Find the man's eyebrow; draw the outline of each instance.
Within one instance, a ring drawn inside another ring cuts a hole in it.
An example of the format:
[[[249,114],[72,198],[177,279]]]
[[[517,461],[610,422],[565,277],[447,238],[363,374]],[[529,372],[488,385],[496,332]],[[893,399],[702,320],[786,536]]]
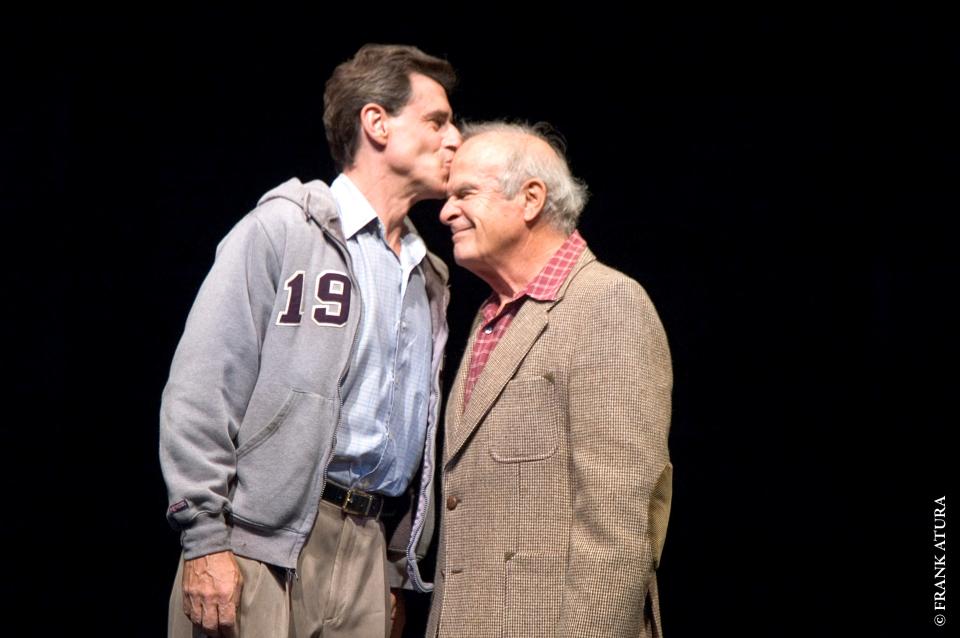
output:
[[[439,120],[445,122],[451,119],[451,112],[446,110],[441,109],[437,109],[426,114],[424,117],[425,120]]]
[[[455,183],[453,188],[449,190],[450,193],[459,196],[470,190],[475,190],[474,183],[464,181],[456,184]]]

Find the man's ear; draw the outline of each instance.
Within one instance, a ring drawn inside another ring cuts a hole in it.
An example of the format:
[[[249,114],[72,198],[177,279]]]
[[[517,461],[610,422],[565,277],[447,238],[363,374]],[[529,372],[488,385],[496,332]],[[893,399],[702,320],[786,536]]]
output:
[[[525,222],[530,223],[534,222],[540,214],[545,206],[547,191],[545,183],[539,179],[534,178],[526,181],[521,187],[520,191],[523,197],[524,215]]]
[[[368,103],[361,108],[360,115],[361,127],[366,137],[373,143],[378,146],[384,146],[389,135],[388,118],[388,114],[384,108],[380,105],[375,103]]]

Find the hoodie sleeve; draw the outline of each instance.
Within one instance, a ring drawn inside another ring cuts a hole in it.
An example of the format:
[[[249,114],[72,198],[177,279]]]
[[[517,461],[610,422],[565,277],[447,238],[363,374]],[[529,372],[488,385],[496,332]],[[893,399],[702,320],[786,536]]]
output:
[[[281,265],[277,251],[253,212],[238,223],[218,246],[215,263],[202,285],[188,317],[163,394],[160,418],[160,461],[169,496],[168,521],[180,531],[185,558],[190,559],[230,548],[230,538],[224,514],[229,510],[230,487],[236,470],[236,436],[258,376],[261,345],[274,308]]]

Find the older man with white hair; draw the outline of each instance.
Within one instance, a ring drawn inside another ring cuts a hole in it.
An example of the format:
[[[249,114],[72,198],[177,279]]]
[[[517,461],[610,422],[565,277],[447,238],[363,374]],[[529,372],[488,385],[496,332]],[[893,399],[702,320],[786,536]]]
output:
[[[572,176],[559,144],[540,128],[497,122],[468,126],[453,163],[441,219],[452,231],[455,260],[489,284],[493,292],[478,313],[447,405],[443,470],[443,505],[438,568],[427,636],[631,636],[661,635],[656,576],[669,514],[672,469],[667,447],[671,402],[672,374],[667,340],[654,307],[638,282],[598,262],[575,227],[586,200],[586,187]]]

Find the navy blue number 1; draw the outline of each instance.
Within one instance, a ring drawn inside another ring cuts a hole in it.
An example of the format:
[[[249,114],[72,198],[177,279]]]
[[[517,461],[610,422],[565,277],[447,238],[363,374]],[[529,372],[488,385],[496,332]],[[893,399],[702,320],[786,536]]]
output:
[[[298,271],[285,282],[284,286],[288,294],[288,300],[286,310],[277,318],[277,325],[299,325],[302,319],[301,307],[303,294],[304,271]]]

